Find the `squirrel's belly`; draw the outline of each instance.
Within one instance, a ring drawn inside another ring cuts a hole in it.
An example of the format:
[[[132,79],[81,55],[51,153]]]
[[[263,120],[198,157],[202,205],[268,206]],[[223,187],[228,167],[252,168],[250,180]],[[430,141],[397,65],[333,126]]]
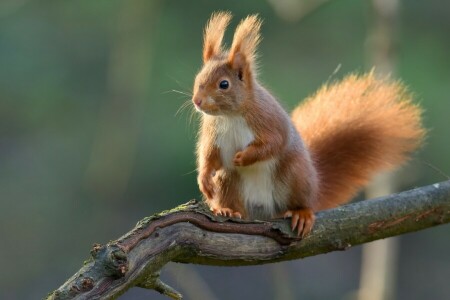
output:
[[[244,202],[248,217],[251,219],[265,219],[272,218],[286,209],[285,204],[289,189],[285,187],[283,183],[276,180],[274,174],[277,162],[275,158],[265,161],[261,161],[246,167],[237,167],[233,165],[233,159],[236,153],[246,148],[254,139],[254,134],[243,117],[225,117],[223,116],[218,119],[217,136],[216,144],[220,149],[222,163],[225,170],[237,170],[240,177],[240,188],[241,198]]]
[[[250,166],[237,168],[240,176],[240,186],[241,196],[249,218],[252,219],[266,219],[275,217],[277,213],[284,208],[279,205],[286,202],[280,198],[284,197],[281,186],[274,179],[274,173],[276,165],[276,160],[274,159],[258,162]]]

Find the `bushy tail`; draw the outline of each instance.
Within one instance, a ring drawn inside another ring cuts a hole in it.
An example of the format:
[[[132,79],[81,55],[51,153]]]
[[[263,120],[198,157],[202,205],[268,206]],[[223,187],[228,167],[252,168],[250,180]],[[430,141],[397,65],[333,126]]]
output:
[[[410,153],[419,147],[425,135],[425,131],[421,124],[421,109],[411,102],[411,95],[401,83],[377,79],[370,73],[362,76],[350,75],[340,82],[322,87],[318,92],[296,108],[292,114],[292,120],[312,153],[320,179],[320,192],[317,210],[330,208],[349,201],[359,189],[365,185],[374,174],[380,171],[390,169],[406,161]]]

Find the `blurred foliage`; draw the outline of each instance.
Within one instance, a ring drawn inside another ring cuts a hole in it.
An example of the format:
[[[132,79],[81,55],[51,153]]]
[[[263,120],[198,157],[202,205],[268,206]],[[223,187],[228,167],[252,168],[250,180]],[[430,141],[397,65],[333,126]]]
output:
[[[105,243],[128,230],[141,218],[199,196],[196,184],[194,148],[196,131],[196,117],[191,121],[189,109],[176,114],[177,110],[189,97],[171,90],[189,93],[196,72],[201,66],[202,28],[212,11],[227,9],[235,14],[231,29],[247,14],[258,12],[265,21],[262,31],[264,39],[260,48],[261,78],[289,110],[326,81],[337,79],[350,72],[369,70],[365,54],[370,15],[367,2],[352,0],[329,1],[300,20],[288,22],[278,16],[267,1],[217,1],[136,0],[58,1],[3,0],[0,4],[0,169],[0,264],[3,268],[0,290],[0,299],[37,299],[58,286],[78,269],[94,242]],[[397,75],[407,83],[425,109],[425,122],[430,131],[427,144],[408,168],[408,176],[401,188],[408,188],[445,180],[445,176],[427,164],[433,165],[443,173],[450,175],[449,113],[450,109],[450,37],[450,1],[402,1],[397,39]],[[450,293],[449,226],[402,237],[399,273],[399,299],[449,299]],[[358,285],[359,250],[354,249],[347,252],[284,264],[296,296],[316,299],[349,298]],[[219,299],[273,299],[271,266],[234,269],[196,267]],[[137,290],[125,295],[123,299],[133,299],[150,293]],[[173,269],[170,281],[182,281]],[[229,45],[232,34],[230,29],[226,36]]]

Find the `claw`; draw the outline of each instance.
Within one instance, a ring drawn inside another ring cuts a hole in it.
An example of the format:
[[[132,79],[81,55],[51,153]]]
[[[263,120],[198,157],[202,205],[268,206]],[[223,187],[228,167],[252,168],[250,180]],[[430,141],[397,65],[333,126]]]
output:
[[[211,212],[212,211],[214,215],[218,215],[226,217],[233,217],[242,219],[242,215],[241,213],[228,208],[211,208]]]
[[[294,232],[297,228],[297,235],[303,238],[307,236],[311,231],[313,227],[315,220],[315,216],[312,210],[308,208],[296,210],[289,210],[284,214],[284,218],[291,217],[291,228]]]
[[[234,212],[233,215],[233,217],[237,218],[242,219],[242,217],[241,213],[237,212]]]
[[[301,235],[303,237],[305,230],[305,219],[301,218],[299,220],[297,234],[299,236]]]
[[[292,217],[292,212],[288,210],[284,215],[284,219],[291,217]]]
[[[311,232],[312,229],[314,224],[315,218],[314,214],[312,219],[307,219],[305,222],[304,230],[302,234],[302,238],[306,236],[309,232]]]
[[[293,215],[292,213],[291,226],[292,231],[294,231],[296,229],[299,219],[300,216],[299,215],[294,213]]]

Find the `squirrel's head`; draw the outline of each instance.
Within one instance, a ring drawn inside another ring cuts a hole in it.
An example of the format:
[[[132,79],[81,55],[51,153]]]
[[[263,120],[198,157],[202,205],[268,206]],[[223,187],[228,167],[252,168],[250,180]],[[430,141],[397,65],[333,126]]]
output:
[[[203,56],[203,60],[204,64],[201,70],[195,78],[192,100],[197,110],[212,115],[225,115],[240,112],[243,105],[253,92],[253,86],[255,82],[256,70],[256,49],[260,39],[259,31],[262,23],[256,15],[252,15],[242,20],[236,29],[231,47],[227,52],[222,49],[222,41],[225,30],[231,18],[231,14],[227,12],[219,12],[212,15],[205,29],[204,35]]]

